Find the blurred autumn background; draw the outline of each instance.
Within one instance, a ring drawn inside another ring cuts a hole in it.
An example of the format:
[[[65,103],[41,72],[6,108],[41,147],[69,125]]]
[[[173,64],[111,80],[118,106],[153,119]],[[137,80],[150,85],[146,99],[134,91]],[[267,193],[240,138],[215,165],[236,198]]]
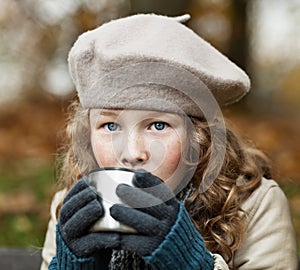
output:
[[[167,0],[161,1],[132,0],[0,0],[0,178],[0,246],[19,247],[42,247],[49,214],[49,204],[56,189],[55,152],[61,144],[66,110],[74,91],[68,72],[66,60],[69,49],[79,34],[95,27],[111,19],[138,12],[154,12],[172,16],[189,13],[193,16],[188,25],[248,72],[252,80],[252,89],[250,94],[240,103],[225,109],[224,115],[229,117],[239,133],[267,153],[274,163],[275,178],[281,185],[289,199],[298,239],[300,238],[300,103],[300,2],[296,0],[254,0],[250,1],[236,0]]]

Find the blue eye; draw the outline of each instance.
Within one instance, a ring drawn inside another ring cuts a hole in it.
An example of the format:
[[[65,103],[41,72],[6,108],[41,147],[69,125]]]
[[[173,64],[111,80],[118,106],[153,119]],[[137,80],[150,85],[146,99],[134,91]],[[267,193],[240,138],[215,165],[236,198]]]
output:
[[[112,131],[116,131],[121,127],[117,124],[112,122],[110,123],[106,123],[104,126],[107,130]]]
[[[156,122],[152,124],[152,125],[156,130],[161,131],[165,129],[167,125],[166,123],[162,122]]]

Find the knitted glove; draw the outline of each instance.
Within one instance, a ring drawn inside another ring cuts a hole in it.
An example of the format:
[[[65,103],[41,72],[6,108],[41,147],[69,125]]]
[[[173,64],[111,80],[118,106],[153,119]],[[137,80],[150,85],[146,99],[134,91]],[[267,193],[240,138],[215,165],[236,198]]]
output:
[[[90,230],[93,224],[104,215],[104,209],[100,198],[85,182],[84,178],[76,183],[71,189],[64,200],[60,213],[57,228],[57,251],[56,260],[58,261],[59,269],[91,269],[91,266],[95,265],[95,261],[97,261],[94,256],[96,252],[103,254],[107,253],[107,249],[117,248],[119,245],[119,236],[117,233],[99,232],[91,232]],[[107,264],[110,258],[106,258]]]
[[[167,270],[172,269],[197,270],[201,269],[210,270],[214,269],[214,262],[212,256],[206,248],[201,236],[192,223],[185,208],[171,193],[170,189],[158,178],[147,172],[142,170],[138,170],[133,180],[134,187],[122,184],[117,187],[117,194],[121,200],[130,207],[115,204],[111,207],[110,212],[115,219],[123,223],[136,229],[139,234],[126,234],[122,235],[121,246],[122,249],[135,252],[144,259],[145,262],[151,265],[152,269],[162,269]],[[149,205],[151,207],[133,208],[139,205]],[[159,189],[148,189],[157,185],[160,184]]]

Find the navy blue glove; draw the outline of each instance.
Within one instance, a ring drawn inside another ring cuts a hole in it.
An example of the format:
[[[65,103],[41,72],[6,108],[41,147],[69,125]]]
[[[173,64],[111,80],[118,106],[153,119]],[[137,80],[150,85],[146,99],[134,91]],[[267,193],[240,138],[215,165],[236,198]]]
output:
[[[163,269],[167,270],[172,269],[197,270],[201,269],[210,270],[214,268],[213,258],[207,249],[201,236],[192,223],[184,206],[175,197],[167,186],[158,178],[147,172],[139,169],[135,174],[133,181],[134,187],[122,184],[117,187],[117,194],[124,203],[130,207],[116,204],[111,207],[110,212],[115,219],[137,230],[138,234],[126,234],[122,235],[121,246],[122,249],[131,251],[136,253],[145,260],[145,262],[151,265],[152,269]],[[150,207],[135,208],[140,205]],[[159,184],[159,188],[150,188]]]
[[[73,186],[65,198],[61,209],[57,226],[56,237],[57,248],[56,255],[52,260],[49,266],[50,270],[64,270],[62,269],[73,270],[107,269],[111,256],[111,249],[120,247],[120,237],[117,233],[101,232],[91,232],[90,230],[93,224],[104,215],[104,209],[100,197],[86,184],[84,179],[81,179]]]
[[[78,257],[87,257],[102,249],[115,248],[119,245],[119,235],[115,233],[97,232],[91,232],[90,230],[93,224],[104,215],[104,209],[99,196],[85,183],[84,179],[81,179],[74,185],[64,200],[59,217],[59,230],[64,241],[71,251]]]

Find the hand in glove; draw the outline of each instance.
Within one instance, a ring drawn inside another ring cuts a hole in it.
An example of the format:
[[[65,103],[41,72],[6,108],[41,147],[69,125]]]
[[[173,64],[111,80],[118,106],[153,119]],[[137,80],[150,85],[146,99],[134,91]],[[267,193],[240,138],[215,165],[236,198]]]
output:
[[[135,252],[144,259],[146,263],[150,264],[153,269],[181,269],[188,270],[201,269],[210,270],[214,268],[214,264],[212,256],[206,248],[201,236],[193,225],[183,204],[178,201],[167,186],[158,178],[147,172],[139,169],[135,174],[133,181],[135,187],[131,187],[127,185],[120,184],[117,189],[117,194],[120,198],[127,206],[114,204],[110,210],[112,217],[123,223],[136,229],[139,234],[128,234],[122,235],[121,246],[122,249]],[[158,184],[158,188],[150,188]],[[143,207],[138,208],[139,204]]]
[[[94,263],[94,259],[93,255],[97,252],[104,254],[106,249],[118,248],[121,239],[117,233],[97,232],[91,232],[90,230],[93,224],[104,215],[104,209],[100,198],[85,182],[84,178],[76,183],[71,189],[64,200],[60,213],[57,228],[57,260],[59,265],[66,264],[66,263],[75,264],[80,261],[81,263],[84,262]],[[69,269],[78,269],[73,264]],[[90,264],[87,269],[92,265]]]

